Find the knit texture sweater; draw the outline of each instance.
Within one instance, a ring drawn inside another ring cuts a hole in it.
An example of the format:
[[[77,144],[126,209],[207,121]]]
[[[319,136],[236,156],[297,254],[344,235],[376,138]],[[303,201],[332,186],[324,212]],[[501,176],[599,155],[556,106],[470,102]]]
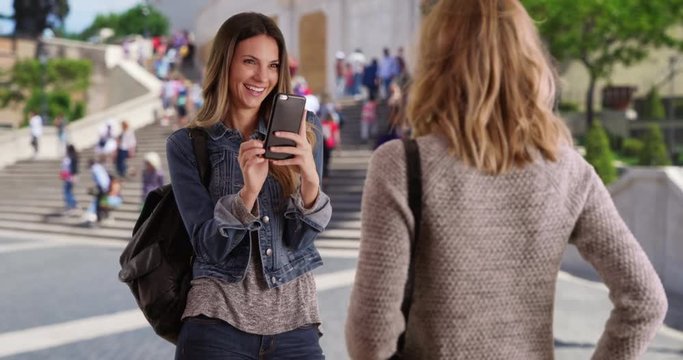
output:
[[[583,257],[594,266],[609,289],[614,308],[593,354],[593,359],[638,359],[654,336],[665,315],[667,303],[662,284],[648,258],[617,212],[609,193],[591,166],[570,147],[563,147],[556,162],[539,159],[530,165],[495,176],[485,174],[449,155],[445,138],[435,135],[418,138],[422,170],[423,206],[421,236],[417,243],[414,296],[406,334],[406,359],[554,359],[553,312],[555,285],[563,254],[568,244],[575,245]],[[354,359],[386,359],[395,352],[397,339],[406,326],[400,308],[407,277],[414,221],[407,199],[406,161],[401,141],[392,141],[377,149],[371,160],[363,193],[360,253],[345,332],[349,355]]]

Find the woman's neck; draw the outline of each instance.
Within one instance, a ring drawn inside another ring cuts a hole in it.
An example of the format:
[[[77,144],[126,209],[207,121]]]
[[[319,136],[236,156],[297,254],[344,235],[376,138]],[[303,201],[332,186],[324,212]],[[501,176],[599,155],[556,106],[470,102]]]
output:
[[[258,120],[258,112],[250,109],[246,110],[241,110],[230,107],[232,108],[228,111],[228,115],[226,121],[226,126],[231,127],[239,131],[243,138],[245,139],[249,138],[256,128]]]

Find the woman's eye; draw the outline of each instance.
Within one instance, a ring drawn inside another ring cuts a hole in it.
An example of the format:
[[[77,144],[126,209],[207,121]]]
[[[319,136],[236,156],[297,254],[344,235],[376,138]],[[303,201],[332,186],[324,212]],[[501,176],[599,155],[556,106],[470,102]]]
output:
[[[255,64],[255,61],[252,59],[245,59],[244,63],[249,64]]]
[[[270,64],[271,68],[275,69],[279,69],[280,65],[278,64],[271,64],[271,66]]]

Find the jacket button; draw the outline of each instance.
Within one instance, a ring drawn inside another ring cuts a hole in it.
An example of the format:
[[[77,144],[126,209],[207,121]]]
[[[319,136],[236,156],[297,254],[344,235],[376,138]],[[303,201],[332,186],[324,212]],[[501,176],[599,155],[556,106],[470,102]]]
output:
[[[269,247],[266,251],[266,255],[269,256],[273,255],[272,254],[272,249],[270,248]]]
[[[272,277],[271,280],[272,283],[277,283],[277,279],[274,277]]]
[[[269,218],[268,216],[264,216],[263,215],[262,220],[265,224],[268,224],[269,222]]]

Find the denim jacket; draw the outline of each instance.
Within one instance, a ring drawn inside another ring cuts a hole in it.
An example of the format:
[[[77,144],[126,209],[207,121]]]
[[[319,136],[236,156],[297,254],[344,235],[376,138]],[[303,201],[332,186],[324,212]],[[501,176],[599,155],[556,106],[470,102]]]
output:
[[[208,128],[207,149],[210,162],[211,177],[208,189],[202,184],[197,168],[188,129],[184,128],[173,133],[167,140],[167,156],[172,186],[182,219],[191,239],[195,254],[193,277],[215,277],[230,282],[242,281],[250,259],[250,251],[259,251],[267,284],[272,289],[322,265],[322,260],[313,242],[317,235],[324,230],[330,220],[332,211],[329,197],[321,191],[312,207],[305,210],[299,190],[287,198],[283,197],[281,185],[269,174],[258,196],[256,204],[250,213],[237,193],[243,187],[244,181],[238,161],[239,148],[244,139],[237,130],[227,128],[221,122]],[[313,113],[308,112],[307,121],[313,125],[315,132],[314,158],[318,174],[321,175],[323,140],[320,121]],[[267,131],[264,119],[259,119],[259,125],[252,138],[264,138]],[[258,249],[252,249],[249,235],[252,230],[258,233]]]

